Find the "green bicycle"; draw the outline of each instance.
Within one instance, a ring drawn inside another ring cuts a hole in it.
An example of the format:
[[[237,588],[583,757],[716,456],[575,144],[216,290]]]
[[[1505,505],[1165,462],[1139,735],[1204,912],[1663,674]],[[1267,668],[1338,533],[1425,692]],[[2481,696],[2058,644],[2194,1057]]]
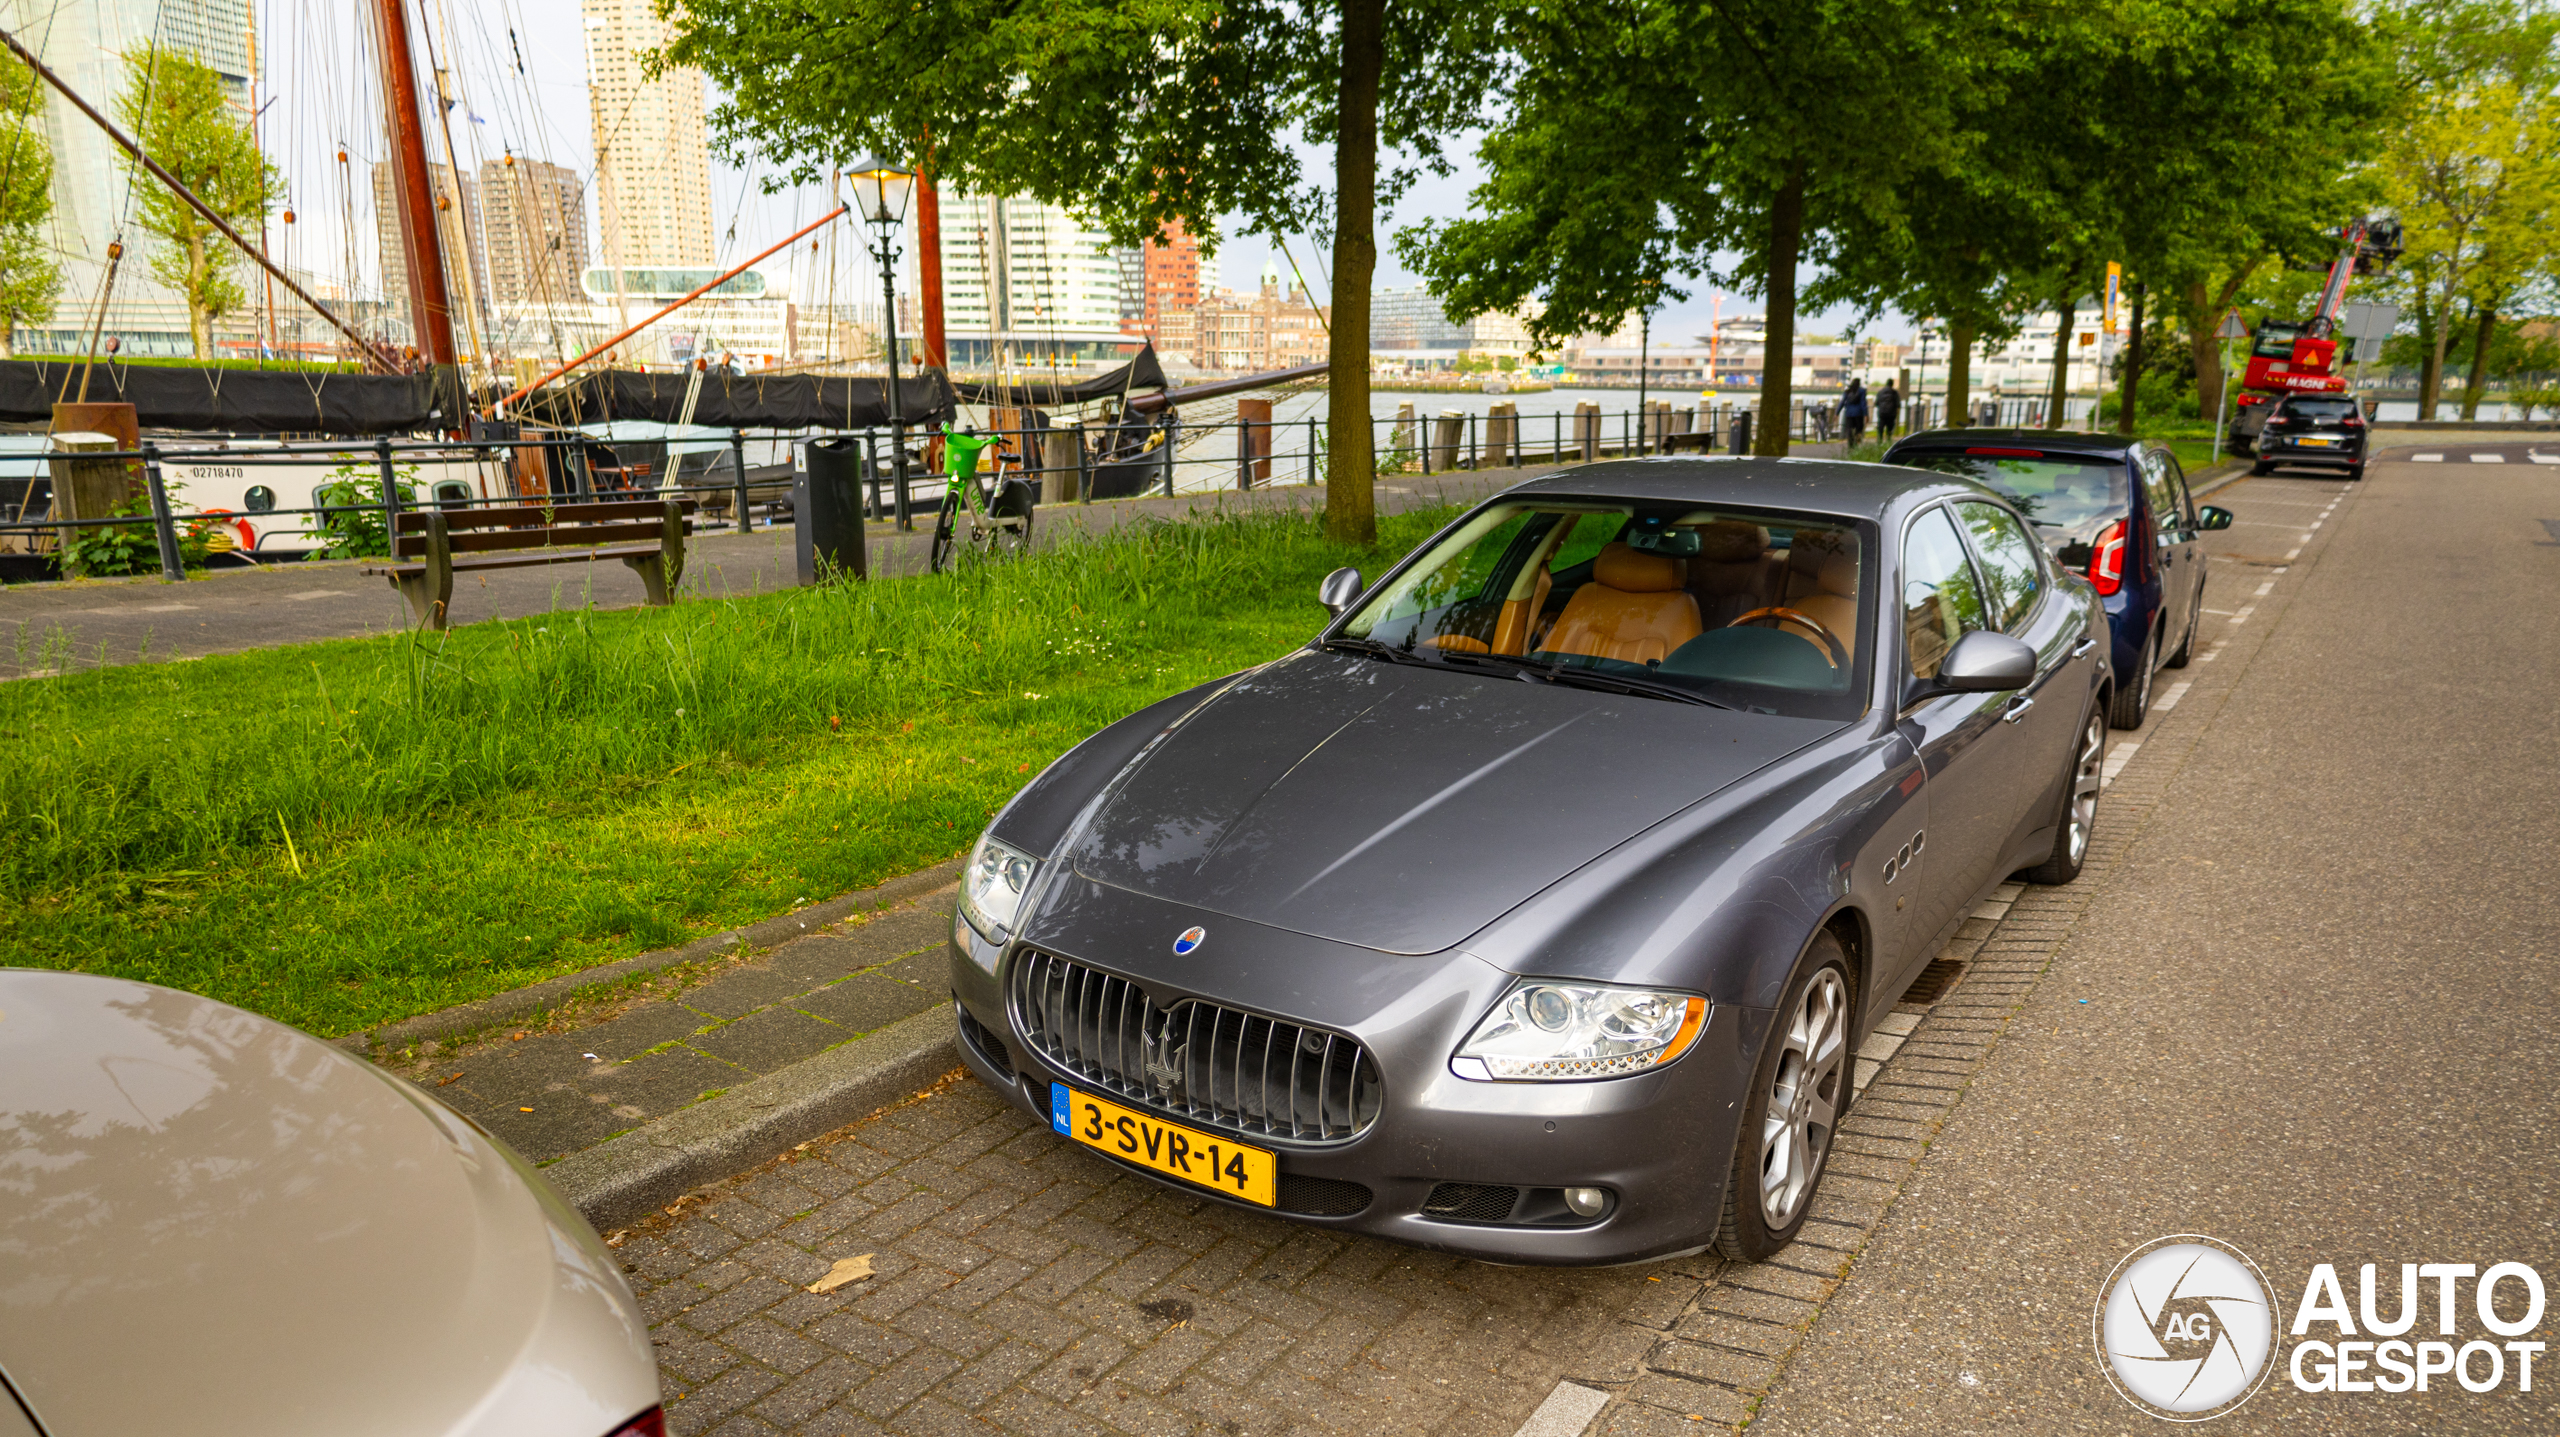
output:
[[[945,426],[942,435],[947,486],[929,549],[930,570],[938,574],[949,568],[963,546],[979,557],[992,560],[1029,551],[1034,504],[1030,484],[1016,477],[1021,463],[1002,435],[977,436]],[[988,472],[979,472],[980,451],[994,450]]]

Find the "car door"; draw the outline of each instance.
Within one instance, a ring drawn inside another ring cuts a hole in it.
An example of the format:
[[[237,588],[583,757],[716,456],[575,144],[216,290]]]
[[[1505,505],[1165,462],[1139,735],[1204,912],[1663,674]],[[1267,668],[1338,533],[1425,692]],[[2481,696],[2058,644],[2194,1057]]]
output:
[[[2015,746],[2015,726],[2000,721],[2013,696],[2006,693],[1962,693],[1929,697],[1904,708],[1898,724],[1926,773],[1927,825],[1914,845],[1917,874],[1905,873],[1895,886],[1910,882],[1912,948],[1924,962],[1958,927],[1977,893],[1989,885],[2009,833],[2012,801],[2008,796],[2007,751]],[[1905,682],[1933,677],[1947,650],[1965,633],[1992,626],[1984,602],[1983,579],[1947,505],[1936,505],[1918,514],[1905,526],[1899,571]]]
[[[2139,471],[2150,521],[2161,611],[2156,620],[2160,639],[2159,660],[2174,654],[2194,616],[2197,584],[2201,568],[2192,518],[2185,499],[2183,485],[2175,476],[2174,459],[2155,448],[2144,452]]]
[[[2174,502],[2178,537],[2173,549],[2177,569],[2184,577],[2179,589],[2187,606],[2184,627],[2171,630],[2171,653],[2180,637],[2186,634],[2201,611],[2206,575],[2206,561],[2194,500],[2181,466],[2173,455],[2163,452],[2160,456]]]
[[[2037,676],[2028,687],[2005,695],[1999,718],[2011,735],[2004,744],[2005,812],[1994,881],[2005,877],[2012,867],[2042,856],[2024,852],[2040,830],[2049,830],[2059,812],[2058,787],[2069,764],[2087,708],[2089,687],[2061,679],[2077,659],[2090,658],[2095,645],[2088,634],[2086,612],[2061,596],[2045,553],[2013,512],[1998,503],[1967,500],[1954,505],[1984,581],[1985,606],[1992,625],[2028,644],[2037,654]]]

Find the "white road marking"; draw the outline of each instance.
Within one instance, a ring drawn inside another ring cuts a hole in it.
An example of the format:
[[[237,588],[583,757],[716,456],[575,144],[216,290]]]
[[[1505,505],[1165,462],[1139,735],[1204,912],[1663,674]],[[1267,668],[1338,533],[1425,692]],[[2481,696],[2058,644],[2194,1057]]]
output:
[[[328,590],[313,590],[290,594],[285,597],[290,601],[304,601],[317,599],[336,598],[341,596],[338,591]]]
[[[2441,453],[2420,453],[2412,456],[2414,462],[2427,463],[2433,463],[2442,462],[2445,456]]]
[[[2166,712],[2172,710],[2190,687],[2192,681],[2181,681],[2153,700],[2152,712]]]
[[[2142,746],[2140,740],[2120,745],[2109,753],[2102,766],[2102,786],[2111,785],[2123,769],[2132,759]]]
[[[184,603],[169,603],[160,605],[140,606],[140,612],[156,613],[194,610],[197,606]]]
[[[1610,1400],[1609,1392],[1569,1382],[1559,1382],[1549,1395],[1516,1433],[1514,1437],[1580,1437]]]
[[[2499,453],[2475,452],[2468,456],[2471,462],[2478,463],[2505,463],[2505,456]]]
[[[2227,641],[2217,641],[2204,653],[2197,656],[2196,662],[2203,663],[2210,663],[2216,660]]]
[[[2246,622],[2254,612],[2255,604],[2250,604],[2230,615],[2228,621],[2231,625],[2236,626]]]
[[[2530,451],[2526,457],[2531,463],[2550,465],[2560,465],[2560,454],[2548,454],[2537,451]]]
[[[2288,563],[2299,556],[2301,550],[2301,546],[2297,546],[2285,555],[2285,559]]]
[[[2270,579],[2261,584],[2257,589],[2252,597],[2263,597],[2272,591],[2274,580]]]
[[[2203,612],[2215,615],[2228,617],[2236,611],[2221,610],[2210,608],[2205,608]]]

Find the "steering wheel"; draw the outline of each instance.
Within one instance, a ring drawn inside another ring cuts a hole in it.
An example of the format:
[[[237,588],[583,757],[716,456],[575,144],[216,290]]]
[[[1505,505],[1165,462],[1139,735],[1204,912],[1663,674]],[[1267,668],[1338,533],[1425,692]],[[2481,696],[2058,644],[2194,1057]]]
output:
[[[1820,646],[1827,649],[1826,661],[1834,670],[1839,668],[1850,658],[1846,645],[1826,627],[1802,612],[1782,606],[1768,606],[1747,612],[1734,620],[1726,627],[1738,627],[1766,619],[1773,621],[1771,625],[1793,623],[1811,631],[1820,641]]]

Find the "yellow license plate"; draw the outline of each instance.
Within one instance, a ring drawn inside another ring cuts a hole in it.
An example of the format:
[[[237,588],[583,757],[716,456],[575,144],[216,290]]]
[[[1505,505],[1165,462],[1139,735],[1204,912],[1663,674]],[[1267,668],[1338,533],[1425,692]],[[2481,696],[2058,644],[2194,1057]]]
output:
[[[1275,1154],[1165,1120],[1053,1082],[1052,1095],[1052,1129],[1087,1146],[1154,1171],[1261,1206],[1276,1206],[1277,1163]]]
[[[2304,437],[2297,442],[2309,446],[2330,446],[2334,441],[2328,438],[2314,437]]]

